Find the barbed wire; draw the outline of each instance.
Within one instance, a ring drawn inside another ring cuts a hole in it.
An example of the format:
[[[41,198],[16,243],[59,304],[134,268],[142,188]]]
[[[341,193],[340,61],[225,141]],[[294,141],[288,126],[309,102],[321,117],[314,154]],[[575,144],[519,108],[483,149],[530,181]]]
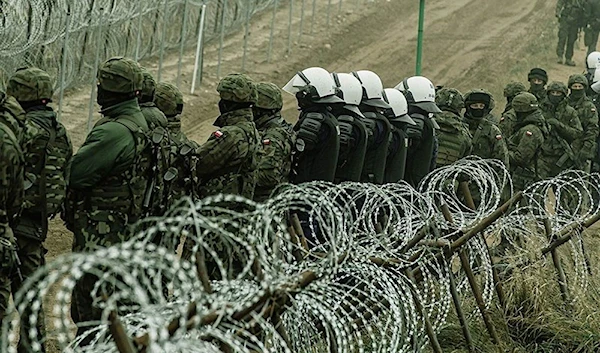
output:
[[[450,275],[456,279],[458,294],[464,301],[473,295],[465,270],[455,266],[458,251],[448,251],[458,239],[489,220],[511,193],[509,176],[499,162],[471,158],[431,173],[417,191],[405,183],[382,185],[347,183],[337,185],[321,182],[280,186],[269,200],[261,204],[236,196],[219,195],[201,200],[182,199],[165,217],[148,219],[137,224],[130,241],[91,253],[63,255],[37,272],[15,296],[11,314],[27,313],[32,328],[42,318],[41,305],[45,298],[54,296],[52,331],[62,351],[117,352],[111,328],[117,318],[134,342],[157,352],[217,352],[226,346],[232,351],[302,352],[323,351],[356,352],[415,352],[429,344],[432,334],[445,328],[452,308]],[[543,219],[555,214],[551,230],[558,237],[568,226],[578,233],[569,247],[575,270],[569,282],[583,288],[588,284],[580,232],[584,221],[598,214],[598,175],[567,171],[553,179],[534,184],[525,191],[524,201],[479,236],[473,236],[459,250],[468,253],[468,262],[480,284],[484,304],[489,310],[494,296],[493,265],[485,239],[495,234],[507,237],[514,254],[527,251],[523,245],[529,237],[547,247],[558,239],[539,233]],[[75,337],[69,313],[71,294],[76,282],[90,275],[97,278],[91,293],[95,306],[102,310],[102,320],[81,324],[90,329],[83,335]],[[3,322],[1,352],[17,352],[9,343],[14,341],[19,319]],[[460,188],[465,184],[477,192],[475,209],[470,208]],[[49,337],[39,337],[34,329],[28,333],[35,353]],[[440,217],[440,209],[446,205],[454,222]],[[82,341],[91,341],[90,346],[78,347]]]

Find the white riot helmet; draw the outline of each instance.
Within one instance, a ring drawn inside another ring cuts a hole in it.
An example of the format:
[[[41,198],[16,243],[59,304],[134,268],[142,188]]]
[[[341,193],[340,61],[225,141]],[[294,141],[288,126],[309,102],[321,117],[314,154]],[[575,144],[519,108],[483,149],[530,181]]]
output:
[[[362,86],[363,90],[363,96],[362,103],[371,106],[385,109],[389,109],[390,107],[383,99],[382,93],[383,91],[383,85],[381,80],[379,76],[371,71],[365,70],[353,71],[352,75],[357,78],[360,82]]]
[[[344,108],[357,114],[361,117],[365,117],[364,116],[358,107],[362,100],[363,91],[362,86],[360,82],[357,78],[350,74],[344,73],[332,73],[331,75],[336,85],[341,92],[341,97],[346,104]]]
[[[409,105],[413,105],[429,113],[440,113],[441,111],[435,103],[435,88],[432,82],[424,76],[415,76],[405,79],[394,88],[404,93]]]
[[[593,73],[597,66],[600,62],[600,52],[596,51],[594,51],[587,56],[587,63],[586,61],[588,71],[590,71],[590,73]]]
[[[396,89],[386,88],[382,94],[384,99],[391,107],[394,117],[389,119],[391,121],[395,121],[405,123],[412,125],[416,125],[415,121],[408,115],[408,105],[407,101],[402,92]]]
[[[319,67],[311,67],[297,73],[283,88],[284,91],[294,95],[301,92],[314,103],[343,103],[343,100],[336,96],[337,92],[337,88],[333,79],[327,70]]]

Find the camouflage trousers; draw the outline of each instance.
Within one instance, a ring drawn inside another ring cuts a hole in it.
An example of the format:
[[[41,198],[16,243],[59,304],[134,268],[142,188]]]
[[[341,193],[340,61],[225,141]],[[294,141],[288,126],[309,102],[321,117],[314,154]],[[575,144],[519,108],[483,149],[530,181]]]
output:
[[[45,264],[45,255],[47,251],[44,247],[41,239],[23,235],[20,231],[20,227],[16,227],[14,232],[18,249],[17,254],[21,264],[9,274],[0,276],[0,322],[4,316],[9,303],[10,295],[15,295],[21,287],[24,281],[28,279],[39,268]],[[23,353],[30,352],[30,346],[28,334],[32,328],[29,322],[29,318],[31,311],[27,308],[20,314],[21,318],[20,337],[17,349],[18,353]],[[45,326],[44,321],[43,308],[40,308],[35,329],[37,334],[37,337],[41,339],[45,337]],[[25,218],[21,219],[22,224],[31,224],[32,220]],[[46,350],[42,344],[42,351]]]
[[[567,60],[571,60],[573,56],[574,52],[574,45],[577,40],[578,36],[578,28],[577,24],[572,24],[562,20],[559,24],[558,37],[558,42],[556,52],[557,56],[562,58],[564,54],[564,58]]]
[[[588,55],[593,52],[596,51],[597,44],[600,32],[600,29],[599,29],[592,27],[588,27],[590,28],[586,28],[585,33],[584,40],[585,38],[585,44],[588,48],[587,53]]]

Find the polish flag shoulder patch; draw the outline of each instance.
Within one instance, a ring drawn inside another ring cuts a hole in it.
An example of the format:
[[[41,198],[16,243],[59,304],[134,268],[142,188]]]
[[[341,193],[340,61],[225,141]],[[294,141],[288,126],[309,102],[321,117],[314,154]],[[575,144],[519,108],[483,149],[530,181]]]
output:
[[[265,139],[262,141],[263,145],[269,145],[271,144],[271,140],[269,139]]]
[[[502,122],[506,119],[505,118],[503,115],[500,119],[500,122]]]
[[[498,140],[501,140],[502,139],[502,135],[499,134],[494,137]]]
[[[528,136],[532,136],[534,134],[530,131],[526,131],[526,135]]]
[[[224,135],[223,132],[222,132],[219,130],[216,131],[212,134],[217,138],[219,138],[223,136]]]

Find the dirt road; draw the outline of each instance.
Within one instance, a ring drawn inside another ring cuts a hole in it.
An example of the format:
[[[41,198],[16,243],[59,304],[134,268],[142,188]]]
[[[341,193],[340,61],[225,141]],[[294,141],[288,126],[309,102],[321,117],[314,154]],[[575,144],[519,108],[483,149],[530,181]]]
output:
[[[554,1],[489,0],[429,0],[426,11],[423,73],[435,83],[455,87],[464,92],[472,88],[486,88],[494,94],[500,110],[505,106],[502,91],[505,84],[512,80],[526,81],[526,74],[531,67],[540,66],[548,70],[552,79],[566,80],[569,74],[582,72],[585,53],[577,49],[575,59],[579,66],[572,68],[556,64],[554,54],[556,31],[553,25]],[[319,0],[316,13],[315,32],[310,34],[310,9],[308,3],[303,24],[304,31],[300,38],[300,1],[295,1],[292,46],[291,53],[286,52],[288,37],[287,17],[288,8],[285,4],[277,11],[272,63],[266,62],[271,16],[271,12],[267,11],[253,19],[249,40],[250,45],[247,72],[258,81],[270,81],[283,85],[297,71],[310,66],[321,66],[331,71],[344,72],[363,69],[373,70],[381,76],[386,86],[391,87],[414,73],[418,8],[418,2],[410,0],[379,0],[371,2],[344,0],[341,13],[334,1],[330,26],[326,26],[327,1]],[[192,139],[203,142],[212,130],[212,122],[218,114],[216,87],[217,46],[215,42],[205,49],[205,80],[194,96],[189,93],[193,64],[193,49],[186,53],[182,81],[186,105],[182,121],[184,129]],[[89,94],[89,86],[68,95],[65,103],[63,120],[71,135],[74,145],[78,146],[85,140]],[[221,73],[240,71],[241,63],[243,32],[226,38]],[[71,235],[56,219],[52,224],[46,245],[49,250],[48,259],[69,251],[71,246]],[[166,81],[174,81],[177,70],[177,57],[171,56],[166,59],[164,76]],[[294,98],[286,94],[284,116],[293,122],[297,116]],[[151,71],[156,69],[157,65],[149,61],[144,63]]]

